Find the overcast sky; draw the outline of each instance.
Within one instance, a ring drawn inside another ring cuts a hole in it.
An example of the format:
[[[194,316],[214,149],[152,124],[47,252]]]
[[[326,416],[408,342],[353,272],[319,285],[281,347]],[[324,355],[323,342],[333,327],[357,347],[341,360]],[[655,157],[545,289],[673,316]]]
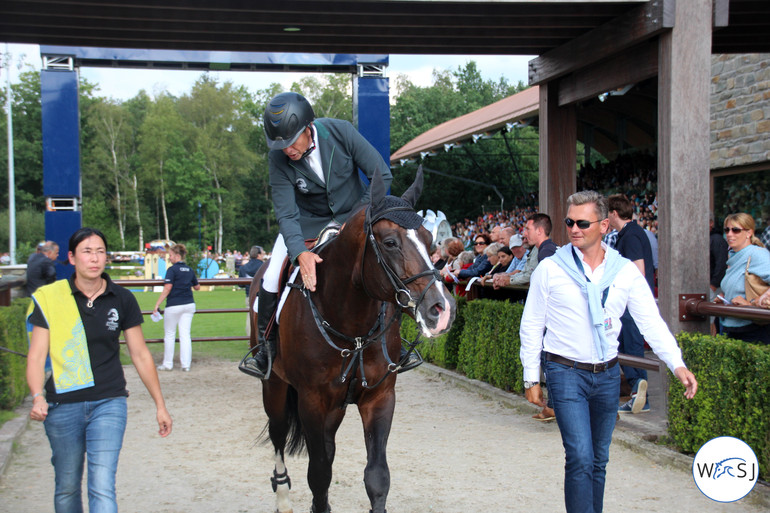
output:
[[[387,75],[391,80],[391,87],[395,86],[394,79],[400,74],[406,74],[414,84],[422,86],[432,85],[432,70],[454,70],[472,60],[476,61],[483,78],[497,81],[501,77],[505,77],[512,85],[520,81],[527,83],[527,63],[533,56],[457,56],[435,55],[391,55]],[[198,71],[181,71],[99,68],[84,68],[79,71],[88,81],[99,85],[99,95],[124,100],[133,97],[143,88],[151,95],[165,91],[177,96],[190,91],[192,85],[202,72]],[[237,85],[244,85],[251,91],[267,88],[273,82],[281,83],[285,89],[304,75],[299,73],[231,72],[209,72],[218,77],[220,81],[230,80]],[[40,70],[39,46],[9,44],[8,48],[11,54],[11,82],[15,83],[22,55],[26,64]],[[6,69],[0,71],[3,88],[6,81]],[[6,45],[1,45],[0,52],[5,53]]]

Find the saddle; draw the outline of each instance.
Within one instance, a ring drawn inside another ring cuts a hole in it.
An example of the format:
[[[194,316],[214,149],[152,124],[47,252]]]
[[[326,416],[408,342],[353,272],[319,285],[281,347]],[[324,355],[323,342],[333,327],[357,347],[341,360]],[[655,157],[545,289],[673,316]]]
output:
[[[292,264],[288,254],[281,265],[281,271],[279,277],[279,285],[278,290],[282,291],[280,302],[268,324],[266,330],[266,338],[278,323],[280,312],[290,289],[288,285],[294,278],[298,268]],[[305,239],[305,245],[308,250],[316,254],[337,236],[343,225],[334,223],[329,225],[322,230],[316,239]]]

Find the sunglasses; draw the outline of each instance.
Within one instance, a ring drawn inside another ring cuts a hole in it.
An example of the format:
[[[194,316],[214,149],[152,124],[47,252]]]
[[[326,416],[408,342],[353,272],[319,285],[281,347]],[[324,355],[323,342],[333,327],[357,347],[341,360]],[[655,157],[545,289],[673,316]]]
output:
[[[486,245],[486,243],[484,242],[476,242],[473,244],[477,246],[482,245]]]
[[[594,221],[580,220],[574,220],[566,217],[564,221],[568,228],[572,228],[576,223],[579,228],[584,230],[589,228],[591,224],[596,223],[601,221],[599,220]]]
[[[724,233],[728,233],[732,231],[733,234],[738,234],[745,230],[744,228],[734,227],[724,227]]]

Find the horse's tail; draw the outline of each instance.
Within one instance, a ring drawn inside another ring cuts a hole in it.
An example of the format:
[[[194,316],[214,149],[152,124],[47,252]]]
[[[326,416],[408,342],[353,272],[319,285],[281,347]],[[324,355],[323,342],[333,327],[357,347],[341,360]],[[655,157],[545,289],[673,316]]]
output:
[[[287,431],[284,449],[290,455],[302,455],[306,453],[306,441],[303,433],[302,426],[298,411],[298,395],[296,389],[290,385],[287,386],[286,399],[284,413],[286,420]],[[257,443],[266,443],[270,442],[269,429],[270,424],[268,420],[257,439]]]
[[[302,425],[298,411],[298,395],[296,389],[289,385],[286,396],[286,416],[288,427],[287,449],[289,455],[300,455],[306,452],[306,440],[302,429]]]

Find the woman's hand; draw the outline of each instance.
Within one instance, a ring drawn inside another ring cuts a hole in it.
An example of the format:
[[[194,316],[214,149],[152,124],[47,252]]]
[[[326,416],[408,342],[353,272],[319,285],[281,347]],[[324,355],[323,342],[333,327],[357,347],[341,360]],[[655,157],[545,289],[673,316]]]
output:
[[[743,306],[752,306],[750,302],[745,298],[742,296],[737,296],[731,300],[731,303],[736,305]]]
[[[32,408],[30,412],[30,419],[37,421],[43,421],[46,419],[48,412],[48,404],[44,396],[38,394],[33,400],[33,404]]]

